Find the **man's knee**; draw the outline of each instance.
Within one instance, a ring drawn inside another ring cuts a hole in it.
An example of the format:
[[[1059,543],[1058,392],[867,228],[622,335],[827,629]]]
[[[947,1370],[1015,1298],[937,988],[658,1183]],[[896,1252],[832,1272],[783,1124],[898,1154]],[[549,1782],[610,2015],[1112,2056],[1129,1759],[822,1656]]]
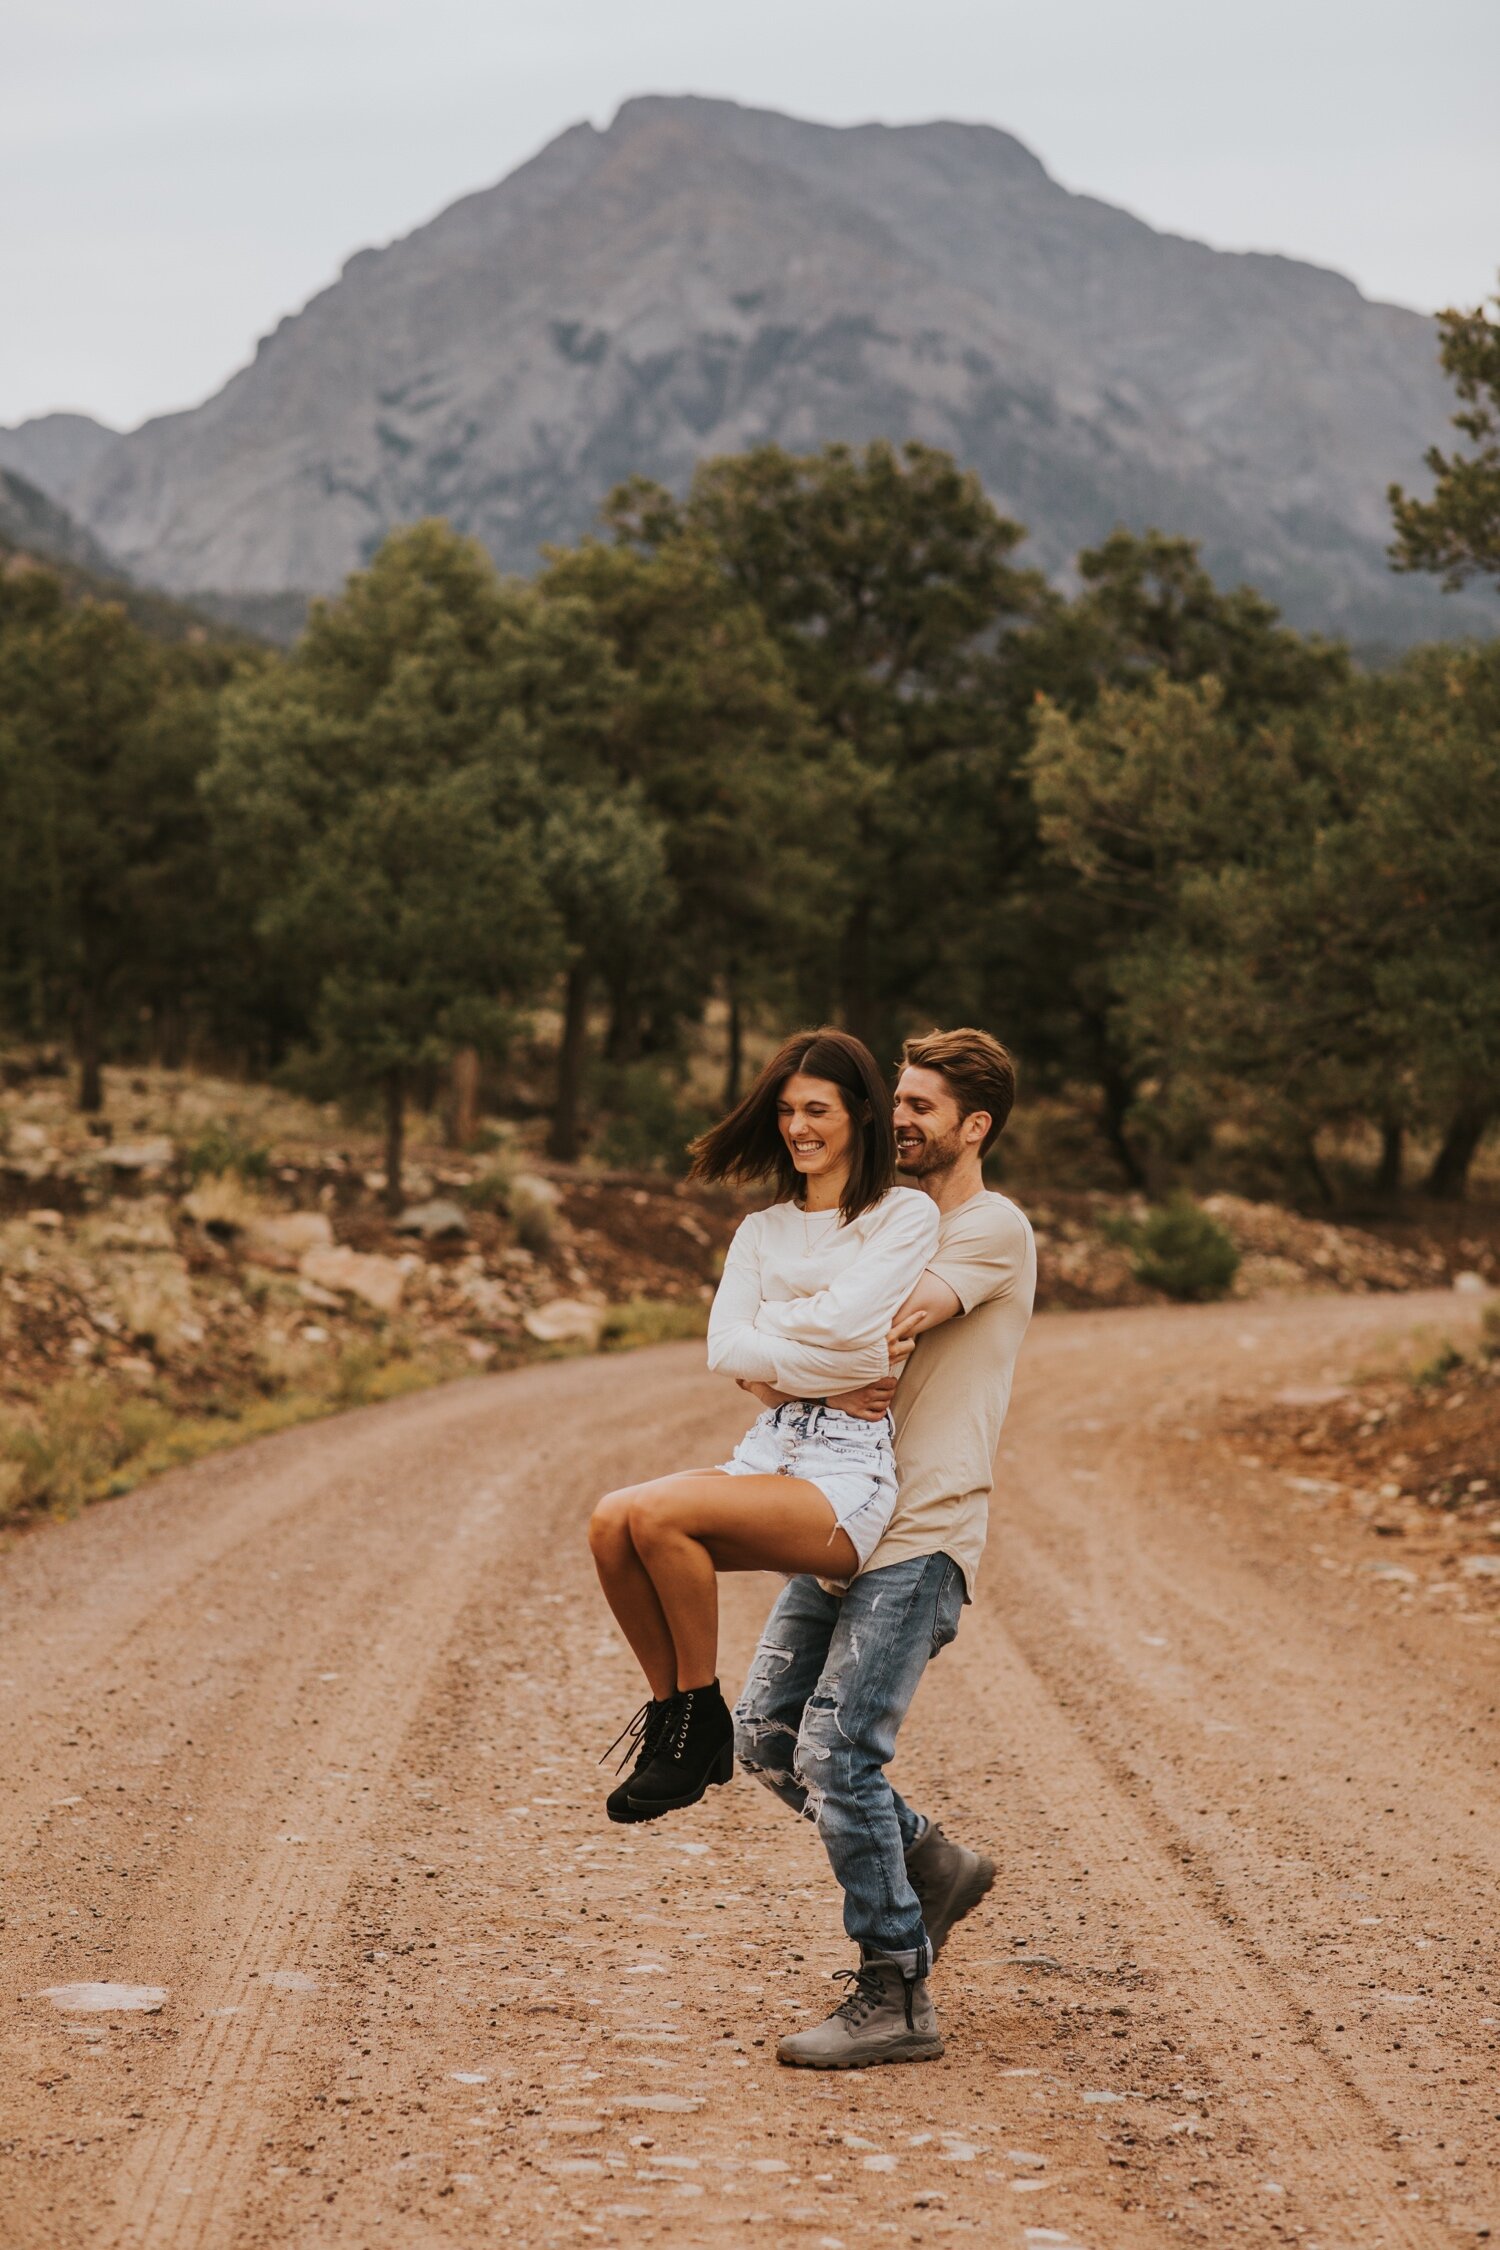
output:
[[[742,1702],[734,1712],[734,1745],[736,1759],[747,1772],[758,1775],[770,1772],[780,1776],[792,1777],[797,1740],[797,1729],[783,1720],[757,1712]]]
[[[803,1812],[802,1787],[795,1770],[797,1728],[780,1718],[757,1712],[743,1703],[735,1711],[734,1745],[736,1760],[741,1770],[795,1812]]]
[[[795,1777],[805,1793],[804,1814],[815,1823],[819,1820],[829,1788],[836,1785],[834,1770],[836,1751],[836,1707],[829,1696],[815,1694],[804,1708],[794,1747],[792,1765]]]
[[[792,1772],[806,1794],[805,1817],[821,1825],[826,1810],[853,1806],[884,1764],[878,1745],[862,1740],[857,1731],[850,1732],[836,1692],[821,1691],[810,1697],[803,1712],[792,1759]]]
[[[758,1647],[741,1696],[734,1711],[736,1757],[744,1771],[775,1786],[794,1780],[793,1763],[802,1709],[786,1694],[785,1677],[793,1664],[793,1652],[767,1636]]]

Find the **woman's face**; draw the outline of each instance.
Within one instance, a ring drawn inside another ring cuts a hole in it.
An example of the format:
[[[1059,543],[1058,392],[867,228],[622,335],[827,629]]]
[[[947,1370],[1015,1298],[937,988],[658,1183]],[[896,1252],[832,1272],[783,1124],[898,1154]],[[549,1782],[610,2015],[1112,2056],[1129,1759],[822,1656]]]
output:
[[[797,1072],[785,1082],[778,1100],[778,1123],[795,1169],[807,1180],[846,1172],[850,1163],[855,1129],[838,1086],[831,1082]]]

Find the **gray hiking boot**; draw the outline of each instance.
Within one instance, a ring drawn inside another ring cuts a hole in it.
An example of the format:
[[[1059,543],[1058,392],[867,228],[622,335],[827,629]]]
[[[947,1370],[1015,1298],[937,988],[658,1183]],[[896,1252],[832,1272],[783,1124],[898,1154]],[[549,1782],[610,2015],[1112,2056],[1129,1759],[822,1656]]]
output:
[[[977,1906],[996,1881],[995,1862],[947,1839],[935,1822],[929,1822],[918,1842],[906,1854],[906,1873],[919,1901],[933,1958],[937,1956],[954,1925]]]
[[[851,1989],[829,2018],[818,2026],[783,2037],[777,2045],[778,2060],[785,2065],[825,2070],[860,2069],[878,2064],[912,2062],[942,2057],[944,2046],[925,1978],[907,1979],[898,1963],[876,1954],[865,1958],[858,1968],[836,1973]]]

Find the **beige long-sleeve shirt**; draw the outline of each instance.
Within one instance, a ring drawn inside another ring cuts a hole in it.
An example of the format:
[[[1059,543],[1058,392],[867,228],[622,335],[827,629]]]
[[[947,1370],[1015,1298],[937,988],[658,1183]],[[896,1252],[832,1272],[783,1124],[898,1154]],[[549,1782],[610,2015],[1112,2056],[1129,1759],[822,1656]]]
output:
[[[781,1202],[745,1218],[732,1240],[710,1317],[707,1354],[711,1370],[775,1386],[793,1397],[819,1398],[858,1386],[887,1373],[886,1337],[895,1314],[929,1262],[938,1240],[939,1214],[930,1197],[898,1187],[846,1225],[838,1211],[808,1213],[792,1202]]]

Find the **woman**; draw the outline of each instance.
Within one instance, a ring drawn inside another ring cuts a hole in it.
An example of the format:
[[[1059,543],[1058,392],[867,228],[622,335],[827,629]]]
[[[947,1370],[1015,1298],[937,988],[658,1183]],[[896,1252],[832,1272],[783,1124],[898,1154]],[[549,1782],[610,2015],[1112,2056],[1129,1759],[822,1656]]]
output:
[[[589,1541],[606,1597],[646,1676],[651,1697],[622,1736],[637,1753],[634,1770],[607,1800],[611,1819],[637,1822],[693,1803],[732,1773],[732,1720],[716,1677],[718,1570],[774,1570],[846,1581],[869,1559],[890,1517],[896,1493],[890,1416],[875,1424],[838,1410],[837,1396],[887,1373],[887,1335],[937,1243],[938,1211],[926,1194],[896,1188],[891,1097],[866,1046],[846,1033],[827,1029],[788,1039],[735,1110],[693,1146],[693,1177],[710,1181],[775,1180],[779,1200],[744,1220],[731,1244],[709,1322],[708,1363],[755,1394],[764,1409],[728,1462],[609,1493],[593,1512]]]

